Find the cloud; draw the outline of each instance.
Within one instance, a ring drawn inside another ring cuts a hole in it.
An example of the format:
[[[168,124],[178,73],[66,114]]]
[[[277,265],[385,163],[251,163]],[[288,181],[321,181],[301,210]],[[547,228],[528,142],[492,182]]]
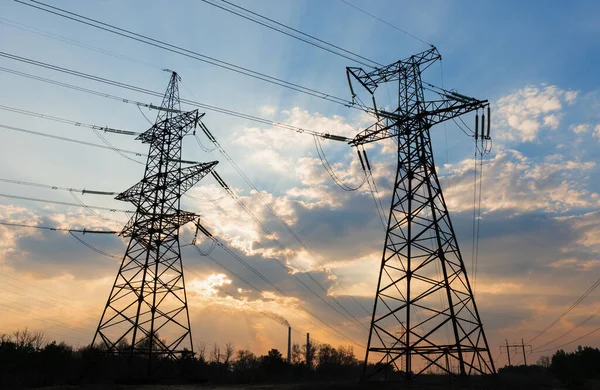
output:
[[[553,213],[558,213],[600,206],[600,195],[588,189],[585,181],[579,180],[575,174],[583,175],[593,171],[597,167],[594,161],[586,161],[566,160],[562,155],[556,154],[547,156],[541,162],[526,157],[523,153],[510,149],[498,151],[495,156],[483,162],[482,207],[489,211],[501,209],[523,212],[538,210]],[[446,165],[449,175],[442,178],[445,195],[451,210],[462,211],[473,207],[473,191],[474,159],[467,159],[455,164]]]
[[[577,134],[585,133],[586,132],[590,130],[590,125],[585,123],[581,124],[573,125],[568,126],[570,130]]]
[[[599,138],[600,140],[600,124],[599,124],[594,127],[593,135],[595,138]]]
[[[497,100],[495,113],[498,117],[494,119],[495,125],[500,129],[497,133],[499,138],[503,140],[523,142],[531,142],[537,139],[539,130],[545,128],[556,129],[560,123],[562,102],[573,104],[578,94],[578,91],[568,91],[562,90],[555,86],[542,84],[541,86],[527,86]]]

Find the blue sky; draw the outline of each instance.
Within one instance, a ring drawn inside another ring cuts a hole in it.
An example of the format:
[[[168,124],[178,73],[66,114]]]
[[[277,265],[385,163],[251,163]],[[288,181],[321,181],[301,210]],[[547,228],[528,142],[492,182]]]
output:
[[[492,102],[494,149],[484,162],[478,301],[494,356],[500,341],[533,337],[598,278],[600,241],[596,238],[600,188],[594,181],[600,136],[599,26],[597,2],[557,3],[537,2],[408,2],[348,0],[348,1],[437,46],[443,57],[443,86]],[[185,146],[184,156],[201,161],[220,160],[218,171],[248,205],[294,254],[293,259],[304,266],[363,321],[368,319],[347,295],[351,294],[371,306],[384,234],[367,189],[348,194],[339,189],[320,166],[311,137],[207,111],[204,122],[276,210],[315,248],[307,255],[219,153],[204,153],[191,141]],[[103,32],[9,1],[0,5],[0,51],[30,58],[157,91],[165,90],[169,75],[160,69],[174,69],[182,76],[181,97],[319,131],[351,136],[372,122],[358,111],[301,94]],[[356,64],[200,2],[95,2],[55,1],[56,6],[336,96],[350,98],[344,68]],[[226,198],[219,203],[232,216],[234,223],[208,202],[185,201],[186,208],[202,213],[211,229],[260,270],[287,289],[297,301],[242,291],[231,300],[219,288],[248,289],[235,280],[212,291],[211,286],[227,277],[209,275],[224,272],[190,250],[182,253],[193,273],[192,323],[196,338],[208,343],[229,341],[263,354],[269,347],[285,348],[285,329],[257,312],[266,310],[280,313],[301,332],[311,331],[319,340],[333,337],[315,327],[306,316],[286,312],[286,307],[302,302],[362,344],[367,334],[336,316],[280,269],[258,243],[275,252],[276,247],[234,201]],[[27,325],[70,336],[69,342],[86,344],[92,331],[70,331],[68,326],[93,329],[119,262],[94,254],[66,234],[0,227],[0,272],[15,285],[0,296],[0,303],[14,306],[31,296],[60,302],[53,313],[33,301],[0,321],[0,332]],[[101,150],[1,129],[0,177],[70,187],[120,191],[139,181],[142,167],[108,150]],[[386,65],[426,49],[426,45],[338,1],[240,1],[235,3]],[[143,132],[149,125],[136,107],[0,72],[0,104],[89,123]],[[473,184],[473,142],[451,123],[433,128],[435,157],[466,264],[470,264]],[[55,226],[91,226],[118,229],[120,224],[100,219],[84,209],[2,198],[1,220]],[[96,143],[101,141],[89,130],[2,111],[0,123]],[[149,103],[160,104],[157,99],[0,58],[1,66]],[[369,150],[384,206],[388,207],[395,158],[388,147],[376,146]],[[362,173],[353,151],[342,143],[322,142],[339,175],[357,183]],[[596,310],[600,295],[595,293],[539,341],[538,347]],[[0,193],[74,202],[70,194],[1,183]],[[134,60],[123,59],[31,33],[33,27]],[[125,248],[120,238],[86,237],[88,241],[110,253],[121,254]],[[131,138],[107,134],[107,138],[114,146],[144,153],[144,146]],[[114,200],[84,196],[85,203],[116,208],[132,207]],[[202,190],[217,199],[225,195],[211,178],[201,181]],[[438,63],[424,74],[425,80],[441,86],[442,69]],[[247,277],[246,271],[223,251],[214,255]],[[566,336],[565,341],[598,327],[598,319]],[[105,217],[125,222],[125,215],[99,211]],[[243,313],[244,324],[231,324],[236,313]],[[591,336],[584,341],[596,345],[599,339]],[[143,110],[152,119],[156,113]],[[329,274],[318,263],[327,264]]]

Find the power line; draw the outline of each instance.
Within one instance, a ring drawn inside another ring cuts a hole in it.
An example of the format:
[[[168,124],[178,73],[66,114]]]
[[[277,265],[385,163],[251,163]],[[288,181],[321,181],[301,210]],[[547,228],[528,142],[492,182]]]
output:
[[[112,128],[107,126],[100,126],[72,120],[67,119],[39,113],[31,111],[16,108],[3,105],[0,105],[0,109],[3,110],[20,114],[54,121],[62,123],[70,124],[79,127],[84,127],[100,131],[132,136],[136,136],[142,133],[130,131]]]
[[[102,195],[114,196],[120,194],[117,192],[111,192],[92,190],[80,189],[68,187],[64,187],[45,184],[36,183],[32,182],[8,179],[4,178],[0,178],[0,182],[3,182],[12,184],[28,186],[40,188],[44,188],[56,190],[81,193],[83,195],[87,194]]]
[[[313,136],[315,147],[322,165],[323,167],[328,173],[336,185],[345,191],[350,192],[356,191],[363,187],[367,180],[368,179],[366,171],[363,180],[358,186],[352,187],[346,184],[338,177],[326,156],[324,151],[317,137]]]
[[[114,231],[98,230],[76,229],[63,228],[33,225],[24,224],[0,221],[0,225],[15,227],[28,228],[56,231],[74,232],[88,234],[117,234],[120,232]]]
[[[78,203],[65,202],[61,201],[56,201],[38,198],[26,197],[24,196],[12,195],[0,193],[0,197],[23,200],[48,203],[53,204],[68,206],[89,208],[108,211],[113,212],[124,212],[122,213],[132,212],[129,210],[118,209],[99,206],[83,206]]]
[[[41,6],[34,5],[20,0],[14,0],[18,3],[74,21],[130,39],[190,58],[257,79],[302,93],[349,107],[353,104],[345,99],[336,97],[326,93],[322,92],[255,71],[190,50],[153,38],[140,34],[103,22],[34,0],[31,1]]]
[[[196,107],[230,116],[236,117],[300,133],[304,133],[318,136],[325,139],[332,139],[338,141],[348,142],[352,140],[347,138],[319,132],[284,123],[266,119],[236,111],[202,103],[186,99],[180,99],[180,102]],[[24,62],[41,67],[102,83],[160,98],[162,99],[163,94],[158,92],[127,84],[60,67],[37,61],[0,52],[0,56]],[[1,71],[59,86],[130,104],[146,107],[152,109],[161,109],[151,104],[148,104],[81,87],[37,76],[7,68],[0,67]]]
[[[312,252],[298,235],[280,215],[276,211],[264,197],[261,191],[254,185],[237,164],[225,150],[208,129],[205,125],[201,124],[202,129],[210,140],[249,186],[255,190],[257,194],[273,214],[288,231],[300,244],[308,253]],[[280,248],[284,253],[288,252],[287,248],[283,246],[255,215],[245,206],[229,186],[226,185],[219,176],[219,183],[232,197],[254,220],[261,228]],[[356,323],[363,327],[365,326],[337,300],[334,296],[328,295],[327,290],[309,273],[306,275],[331,299],[343,310],[354,319]],[[298,279],[298,281],[302,284],[311,292],[334,310],[339,313],[339,311],[332,307],[311,289]],[[360,304],[353,296],[352,299],[360,305]],[[286,266],[281,264],[286,270]],[[320,261],[318,262],[325,268]],[[316,256],[312,256],[317,260]],[[276,262],[280,262],[277,258]],[[348,319],[346,316],[340,313],[342,315]]]
[[[382,64],[325,41],[314,36],[293,28],[245,8],[225,0],[221,0],[221,2],[247,13],[246,16],[225,6],[221,6],[207,0],[202,0],[203,2],[241,17],[245,19],[256,23],[268,28],[286,35],[331,53],[358,63],[365,66],[373,68],[373,64],[379,66],[383,66]],[[369,63],[351,57],[342,53],[346,53],[358,58],[368,61]],[[268,22],[273,23],[275,26],[268,24]],[[283,27],[286,31],[276,26]],[[300,34],[301,36],[296,35],[294,33]],[[324,43],[326,46],[319,45]],[[307,38],[302,38],[302,35]]]
[[[117,151],[121,153],[145,157],[143,156],[147,156],[144,154],[128,150],[113,147],[106,145],[102,145],[89,142],[85,141],[78,140],[71,138],[65,137],[39,132],[18,127],[0,124],[0,128],[2,128],[19,132],[54,139],[88,146],[110,150]]]
[[[544,350],[539,351],[535,351],[538,353],[542,353],[551,351],[556,350],[563,347],[578,341],[595,333],[599,331],[600,331],[600,327],[597,328],[579,337],[568,342],[555,347]]]
[[[600,277],[578,298],[562,313],[559,317],[554,320],[535,336],[527,342],[530,343],[545,333],[559,322],[563,318],[568,314],[576,307],[592,292],[600,285]]]
[[[132,62],[157,70],[162,71],[163,68],[153,65],[144,61],[138,60],[134,58],[123,55],[91,45],[83,43],[73,39],[65,37],[61,35],[52,33],[48,31],[33,27],[28,25],[4,18],[0,17],[0,23],[8,26],[56,40],[93,51],[114,57]]]
[[[547,346],[561,339],[566,336],[593,319],[600,314],[600,310],[599,308],[596,312],[590,315],[586,318],[559,336],[552,340],[547,342],[544,344],[536,348],[536,350],[538,350]]]
[[[433,45],[410,33],[374,15],[350,3],[345,0],[340,0],[340,1],[349,6],[361,12],[362,13],[367,15],[399,31],[429,46],[433,46]]]
[[[316,319],[324,325],[332,330],[340,336],[347,340],[356,345],[364,348],[364,346],[354,341],[338,330],[334,328],[326,322],[322,320],[318,316],[307,309],[302,305],[299,304],[303,311],[304,311],[311,316]],[[217,244],[231,255],[237,260],[241,262],[254,273],[256,270],[246,262],[239,256],[229,248],[218,241],[217,240]],[[210,256],[205,256],[210,259],[218,265],[224,268],[227,272],[232,272],[230,268],[225,266],[209,255]],[[276,289],[281,294],[286,297],[290,297],[289,295],[277,287],[269,281],[266,282]],[[251,287],[259,291],[264,292],[263,290],[257,288],[243,278],[239,279]],[[237,277],[239,278],[239,274],[233,273]],[[208,237],[214,240],[216,238]]]

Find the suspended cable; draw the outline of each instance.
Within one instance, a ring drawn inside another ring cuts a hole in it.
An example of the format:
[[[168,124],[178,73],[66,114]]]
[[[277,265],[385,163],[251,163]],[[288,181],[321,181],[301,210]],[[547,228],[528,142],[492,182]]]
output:
[[[101,145],[89,142],[77,140],[76,139],[59,136],[34,131],[8,125],[0,124],[0,128],[2,128],[15,131],[29,134],[59,140],[74,143],[105,149],[110,150],[117,151],[120,153],[129,154],[143,157],[148,155],[140,153],[123,149],[119,149],[105,145]]]
[[[246,12],[246,16],[228,7],[219,5],[207,0],[202,0],[203,2],[263,26],[311,45],[319,48],[328,52],[358,63],[367,67],[374,68],[373,64],[380,66],[384,65],[352,52],[303,32],[269,18],[245,8],[225,0],[220,1],[226,4],[233,8]],[[368,62],[366,63],[355,58],[359,58]],[[351,57],[342,53],[346,53],[355,57]],[[286,31],[276,26],[283,27]],[[275,24],[270,26],[269,22]],[[295,35],[294,33],[300,34],[301,36]]]
[[[0,197],[23,200],[48,203],[52,204],[63,205],[68,206],[89,208],[108,211],[113,212],[129,212],[129,210],[125,210],[105,207],[97,206],[82,206],[81,204],[77,203],[64,202],[60,201],[55,201],[44,199],[28,197],[14,195],[4,194],[0,193]]]
[[[316,135],[322,138],[345,142],[352,141],[348,138],[332,135],[328,133],[322,133],[283,123],[269,120],[240,112],[185,99],[180,99],[181,103],[226,115],[248,120],[300,133],[304,133],[312,135]],[[22,72],[7,68],[0,67],[0,71],[9,73],[51,84],[110,99],[125,103],[132,104],[157,110],[162,109],[157,106],[140,102],[85,88]],[[83,78],[156,97],[162,98],[164,94],[159,92],[149,90],[122,83],[59,67],[32,60],[24,59],[24,62],[50,69]],[[6,57],[20,61],[19,57],[0,52],[0,56]]]
[[[79,242],[93,251],[100,254],[110,258],[119,259],[120,257],[116,255],[110,254],[99,249],[83,240],[79,237],[78,237],[71,231],[69,231],[69,234]]]
[[[476,286],[477,282],[478,266],[478,259],[479,249],[480,233],[481,211],[482,187],[483,163],[483,153],[480,153],[479,180],[478,202],[477,211],[478,209],[477,216],[476,236],[475,257],[475,267],[473,283],[473,294],[475,294]]]
[[[162,71],[164,67],[159,67],[144,61],[138,60],[134,58],[123,55],[91,45],[80,42],[48,31],[37,28],[8,19],[0,17],[0,23],[18,29],[66,43],[110,56],[135,63],[157,70]]]
[[[123,153],[102,136],[97,130],[93,129],[94,134],[107,146],[121,156],[127,159],[140,165],[145,165],[145,163],[132,158]]]
[[[11,184],[22,185],[40,188],[44,188],[63,191],[74,192],[80,193],[83,195],[87,194],[100,195],[115,196],[119,194],[118,192],[112,192],[92,190],[80,189],[68,187],[63,187],[45,184],[36,183],[24,181],[8,179],[4,178],[0,178],[0,182],[10,183]]]
[[[369,187],[369,191],[374,202],[376,207],[377,213],[384,228],[384,230],[387,230],[387,227],[384,216],[385,214],[385,210],[381,201],[379,194],[372,172],[371,166],[368,160],[368,158],[365,150],[362,146],[362,156],[364,156],[364,162],[361,156],[361,151],[357,149],[357,151],[363,170],[368,170],[367,181]]]
[[[197,143],[202,150],[207,153],[210,153],[217,149],[216,147],[215,147],[211,149],[208,148],[203,145],[200,139],[197,135],[194,135],[195,140],[196,138]]]
[[[282,295],[286,297],[291,297],[265,277],[246,262],[238,255],[214,237],[208,237],[214,240],[217,244],[219,246],[244,265]],[[310,311],[305,307],[299,303],[299,307],[304,311],[343,338],[352,343],[363,348],[363,346],[349,338],[341,332],[322,320],[315,314]],[[206,257],[233,274],[236,275],[230,268],[225,266],[219,262],[210,255],[206,256]],[[257,288],[243,278],[240,279],[256,290],[263,292],[262,290]]]
[[[367,15],[403,33],[425,44],[430,46],[434,46],[433,45],[402,29],[376,16],[350,3],[345,0],[340,0],[340,1],[349,6],[361,12],[362,13]]]
[[[132,136],[139,135],[142,133],[112,128],[105,126],[99,126],[53,116],[30,111],[11,107],[3,105],[0,105],[0,109],[20,114],[54,121],[73,125],[79,127],[84,127],[100,131],[126,135]]]
[[[311,288],[295,274],[291,274],[292,277],[313,295],[324,303],[333,310],[348,320],[353,321],[360,326],[366,329],[366,327],[351,313],[344,307],[339,302],[336,298],[327,294],[327,289],[308,272],[306,274],[317,286],[321,288],[329,298],[336,302],[338,306],[348,314],[348,315],[341,312],[333,306]],[[265,225],[248,209],[234,192],[228,187],[226,189],[232,197],[249,216],[260,226],[263,231],[280,249],[284,253],[289,253],[289,249],[285,247]],[[273,258],[289,275],[289,268],[277,258],[273,256]],[[300,266],[288,258],[288,261],[295,267],[302,270]],[[221,244],[217,241],[217,245],[219,245],[229,252],[229,249]]]
[[[561,348],[576,342],[585,338],[599,331],[600,331],[600,327],[597,328],[579,337],[568,342],[555,347],[543,350],[535,351],[538,353],[543,353],[551,351],[555,351]]]
[[[300,244],[309,254],[311,251],[303,241],[288,224],[274,209],[270,203],[264,197],[262,193],[249,179],[206,127],[201,121],[200,126],[206,135],[233,167],[249,186],[255,190],[257,194],[273,214],[288,231]],[[261,228],[280,248],[285,254],[289,250],[278,241],[275,237],[241,201],[229,186],[227,186],[219,176],[213,170],[213,175],[219,183],[232,197],[255,221]],[[354,321],[364,327],[365,326],[334,297],[328,294],[326,289],[309,273],[306,275],[331,299],[343,310],[354,319]],[[300,280],[297,280],[302,284],[317,297],[329,305],[329,303],[325,302],[321,296],[317,294]],[[281,264],[287,271],[287,266]],[[274,259],[279,263],[279,259]],[[298,269],[302,268],[295,265]],[[338,310],[332,307],[336,311]]]
[[[44,317],[30,314],[28,311],[23,310],[23,308],[33,310],[35,310],[29,306],[26,306],[20,303],[18,309],[13,306],[1,303],[0,302],[0,306],[11,309],[17,312],[25,313],[28,316],[35,319],[46,322],[49,322],[62,327],[70,329],[75,331],[88,333],[89,330],[82,328],[78,326],[69,325],[64,322],[55,320],[56,317],[50,317],[48,316]]]
[[[15,227],[29,228],[45,230],[53,231],[57,231],[74,232],[88,234],[120,234],[116,231],[96,230],[78,229],[74,229],[54,227],[41,226],[35,225],[31,225],[16,223],[0,221],[0,225]]]
[[[18,3],[74,21],[80,23],[136,41],[206,63],[237,73],[296,91],[302,93],[349,107],[353,104],[342,98],[338,98],[329,94],[306,87],[255,71],[223,61],[156,39],[105,23],[95,19],[87,17],[56,7],[34,0],[29,0],[36,5],[19,0],[14,0]]]
[[[536,351],[545,347],[563,338],[593,319],[600,314],[600,309],[598,309],[598,310],[577,324],[573,326],[568,330],[559,336],[550,341],[546,342],[533,350]]]
[[[576,307],[592,292],[600,285],[600,277],[579,297],[575,301],[558,317],[554,320],[535,336],[527,342],[528,344],[539,337],[545,333],[559,322],[563,318],[568,314]]]
[[[477,186],[477,175],[478,161],[477,146],[475,143],[474,162],[473,189],[473,208],[472,231],[472,246],[471,269],[471,275],[474,275],[475,271],[475,258],[476,236],[476,222],[477,218],[476,213]]]
[[[342,190],[350,192],[359,190],[364,185],[367,180],[367,173],[365,173],[362,183],[355,187],[351,187],[343,183],[343,182],[335,173],[325,154],[319,141],[317,137],[313,135],[313,138],[317,152],[323,167],[328,173],[333,180]]]

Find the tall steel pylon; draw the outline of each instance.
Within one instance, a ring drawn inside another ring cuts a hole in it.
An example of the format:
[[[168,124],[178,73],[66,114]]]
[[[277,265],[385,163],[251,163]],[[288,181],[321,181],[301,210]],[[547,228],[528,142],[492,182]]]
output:
[[[367,347],[363,379],[387,377],[391,370],[408,379],[428,371],[439,371],[463,375],[494,373],[495,369],[481,321],[436,171],[430,139],[430,130],[433,125],[488,106],[487,100],[478,100],[422,82],[421,73],[441,57],[436,47],[391,64],[368,72],[360,68],[347,68],[348,81],[354,100],[356,96],[351,80],[356,80],[372,95],[373,107],[362,106],[367,111],[376,115],[377,122],[357,135],[349,144],[359,147],[365,144],[391,138],[397,145],[397,169]],[[391,112],[377,109],[374,91],[381,83],[398,82],[398,107]],[[375,365],[372,371],[367,370],[370,357]],[[426,101],[425,90],[433,99]]]
[[[182,140],[187,133],[201,125],[199,111],[181,112],[178,87],[179,76],[173,71],[154,126],[136,138],[150,145],[143,179],[129,189],[118,195],[116,199],[133,203],[137,210],[122,230],[121,235],[130,238],[126,251],[92,342],[99,341],[99,346],[108,353],[147,357],[149,374],[161,358],[178,359],[182,353],[193,350],[192,338],[180,248],[179,228],[189,222],[198,220],[198,215],[180,209],[181,196],[214,168],[217,162],[197,163],[181,160]],[[182,169],[182,164],[189,165]]]

